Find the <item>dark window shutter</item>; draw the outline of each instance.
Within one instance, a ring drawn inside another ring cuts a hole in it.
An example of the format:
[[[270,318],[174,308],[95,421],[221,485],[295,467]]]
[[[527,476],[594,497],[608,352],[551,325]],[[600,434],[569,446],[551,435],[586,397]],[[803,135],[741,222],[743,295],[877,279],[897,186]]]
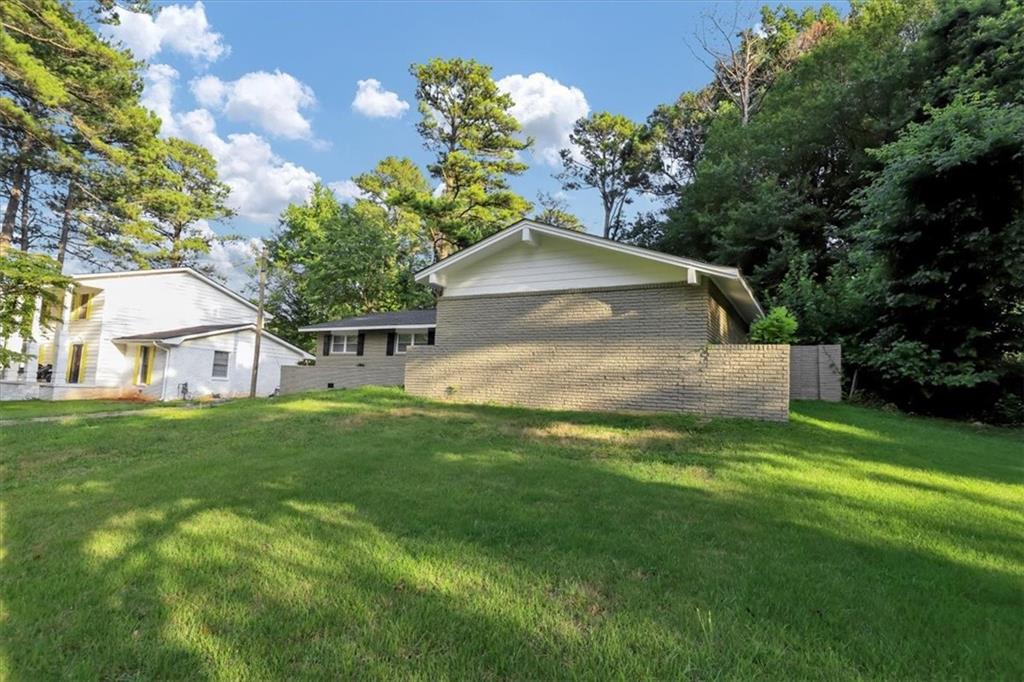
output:
[[[428,345],[435,345],[435,335],[436,329],[431,327],[428,331]]]
[[[326,357],[330,355],[332,337],[331,334],[326,334],[323,338],[322,355]]]
[[[364,353],[365,333],[359,333],[357,343],[357,356],[362,356]]]
[[[389,356],[393,356],[395,347],[396,333],[392,331],[388,333],[387,340],[387,345],[386,354]]]

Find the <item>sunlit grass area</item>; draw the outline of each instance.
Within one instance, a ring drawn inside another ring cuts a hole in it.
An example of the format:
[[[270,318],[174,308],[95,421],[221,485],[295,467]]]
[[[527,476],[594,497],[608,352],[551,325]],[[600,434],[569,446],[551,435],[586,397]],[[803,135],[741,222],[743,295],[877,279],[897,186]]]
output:
[[[104,412],[115,412],[156,407],[158,403],[149,402],[138,400],[72,400],[60,401],[38,400],[22,400],[18,401],[0,401],[0,421],[43,417],[70,416]]]
[[[700,420],[682,416],[616,416],[428,403],[389,389],[362,389],[66,424],[28,424],[0,429],[3,516],[2,675],[5,679],[350,679],[750,678],[1021,679],[1024,638],[1024,441],[1020,435],[916,419],[843,405],[797,403],[790,424]]]

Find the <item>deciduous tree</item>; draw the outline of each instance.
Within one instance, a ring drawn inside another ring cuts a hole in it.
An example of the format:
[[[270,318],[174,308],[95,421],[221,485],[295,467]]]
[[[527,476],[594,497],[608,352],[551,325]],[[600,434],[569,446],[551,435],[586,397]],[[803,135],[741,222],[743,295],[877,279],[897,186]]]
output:
[[[617,239],[623,227],[622,209],[631,202],[635,193],[649,188],[656,155],[654,141],[646,128],[624,116],[603,112],[595,112],[588,117],[579,119],[574,125],[570,140],[574,148],[561,149],[560,154],[564,168],[558,176],[565,190],[595,189],[599,194],[604,212],[603,237]]]

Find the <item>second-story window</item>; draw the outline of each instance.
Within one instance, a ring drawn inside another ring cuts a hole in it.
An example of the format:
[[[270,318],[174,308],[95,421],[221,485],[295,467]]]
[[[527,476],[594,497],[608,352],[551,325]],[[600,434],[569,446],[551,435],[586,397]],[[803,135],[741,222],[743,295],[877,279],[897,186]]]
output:
[[[90,318],[92,305],[92,300],[95,294],[89,293],[82,293],[80,294],[75,294],[73,298],[72,319],[77,320],[86,320]]]

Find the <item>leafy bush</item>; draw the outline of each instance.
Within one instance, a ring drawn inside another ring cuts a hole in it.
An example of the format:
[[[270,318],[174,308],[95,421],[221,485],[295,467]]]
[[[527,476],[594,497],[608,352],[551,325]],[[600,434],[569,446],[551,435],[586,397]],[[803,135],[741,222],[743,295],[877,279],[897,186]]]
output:
[[[750,326],[749,340],[754,343],[779,344],[789,344],[795,340],[798,327],[798,322],[785,306],[779,306],[771,309],[769,313],[756,321]]]

